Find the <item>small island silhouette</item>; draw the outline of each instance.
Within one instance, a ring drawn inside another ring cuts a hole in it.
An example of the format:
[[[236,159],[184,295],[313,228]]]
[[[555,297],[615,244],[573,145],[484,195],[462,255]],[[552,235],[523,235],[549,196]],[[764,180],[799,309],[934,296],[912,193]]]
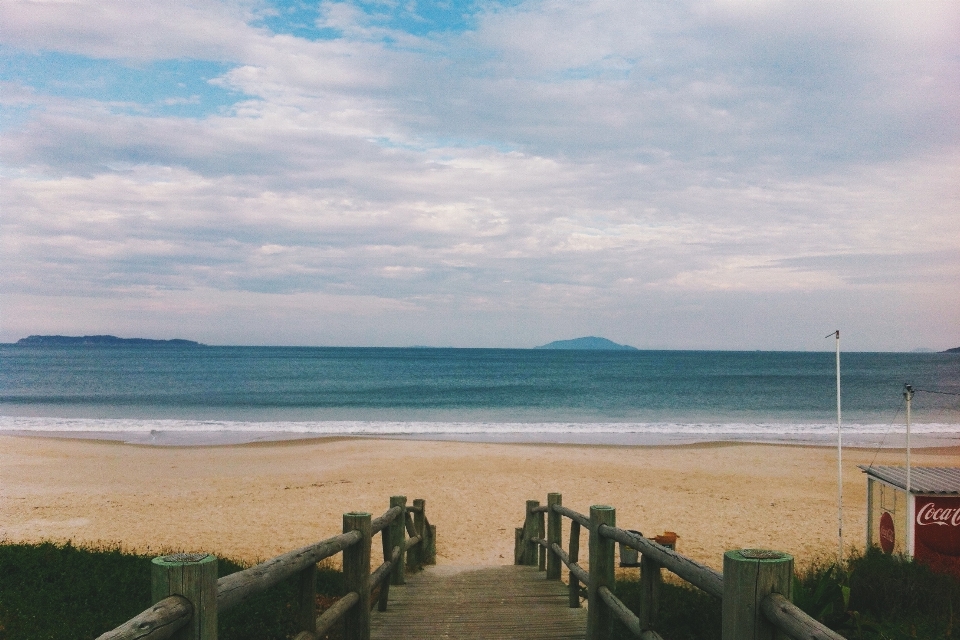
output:
[[[161,340],[142,338],[121,338],[109,335],[73,336],[51,335],[33,335],[17,341],[16,345],[44,347],[53,346],[59,347],[64,346],[161,346],[192,347],[205,346],[198,342],[182,339]]]
[[[632,346],[619,344],[602,337],[590,336],[567,340],[559,340],[540,346],[533,348],[538,349],[573,350],[606,350],[635,351],[639,350]]]

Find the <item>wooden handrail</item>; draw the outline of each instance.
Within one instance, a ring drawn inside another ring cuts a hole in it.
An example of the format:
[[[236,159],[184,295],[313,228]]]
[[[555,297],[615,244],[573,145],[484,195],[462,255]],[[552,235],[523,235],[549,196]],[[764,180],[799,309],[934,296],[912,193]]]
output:
[[[403,512],[402,508],[398,506],[391,508],[379,517],[371,521],[371,531],[373,536],[385,528],[398,516]]]
[[[241,603],[248,598],[289,578],[300,575],[302,602],[313,602],[313,585],[313,576],[318,562],[350,548],[377,533],[383,533],[398,518],[404,519],[400,532],[402,543],[391,548],[391,557],[360,583],[365,587],[350,592],[316,619],[316,632],[305,622],[301,623],[309,629],[297,635],[297,640],[309,640],[318,638],[357,603],[366,598],[369,591],[384,582],[391,574],[405,551],[418,545],[424,550],[417,559],[416,565],[435,563],[435,529],[426,519],[424,501],[418,499],[413,507],[393,506],[376,519],[369,520],[369,534],[353,530],[283,554],[252,567],[216,580],[216,612],[225,611]],[[170,637],[190,622],[195,614],[193,606],[188,598],[178,595],[173,595],[162,600],[123,624],[99,636],[96,640],[162,640]],[[403,528],[411,534],[409,538],[403,537]],[[361,515],[369,519],[368,514],[344,514],[352,516]],[[416,526],[411,515],[416,513]],[[400,496],[401,505],[406,499]]]
[[[100,635],[96,640],[161,640],[169,638],[184,626],[189,623],[193,614],[193,607],[187,599],[180,596],[170,596],[158,602],[138,615],[112,630]]]
[[[769,624],[794,640],[843,640],[841,636],[802,611],[777,591],[782,585],[783,571],[788,585],[794,561],[790,555],[777,552],[748,550],[727,552],[724,557],[724,572],[731,571],[730,581],[725,581],[724,574],[699,563],[638,534],[614,526],[615,519],[612,507],[596,506],[591,508],[591,518],[597,513],[597,522],[561,504],[561,494],[549,494],[547,507],[540,507],[538,501],[527,500],[527,518],[524,528],[515,530],[516,564],[528,564],[520,550],[530,547],[540,548],[563,563],[568,568],[570,576],[570,607],[578,607],[580,595],[577,582],[587,583],[592,595],[601,600],[592,607],[602,607],[615,616],[636,636],[644,640],[663,640],[652,629],[655,618],[660,569],[665,568],[694,586],[724,601],[724,638],[731,632],[739,639],[753,622],[742,628],[742,621],[734,616],[731,628],[727,628],[727,595],[731,598],[728,604],[737,610],[741,601],[752,604]],[[643,554],[641,583],[647,573],[649,583],[641,594],[641,618],[628,609],[611,590],[613,583],[605,576],[613,557],[612,547],[598,555],[604,570],[584,571],[559,545],[559,525],[553,524],[552,542],[535,533],[536,529],[530,526],[531,515],[543,512],[560,514],[571,519],[571,553],[578,553],[579,527],[586,527],[591,533],[591,559],[601,548],[598,541],[603,538],[618,542]],[[606,638],[610,632],[609,624],[602,619],[588,625],[587,634],[589,638]],[[751,565],[757,558],[768,561],[763,578]],[[596,583],[591,579],[596,572]]]
[[[795,640],[844,640],[842,636],[831,630],[805,613],[779,593],[772,593],[762,600],[760,604],[761,610],[769,622]]]
[[[238,604],[247,598],[292,576],[304,569],[336,554],[360,541],[362,537],[360,533],[354,531],[336,536],[306,547],[286,553],[248,569],[220,578],[217,584],[217,603],[218,611],[224,611]]]
[[[392,551],[391,558],[380,565],[375,571],[371,573],[369,584],[371,589],[376,588],[383,580],[389,576],[392,568],[399,558],[402,549],[399,546],[395,546]]]
[[[359,602],[359,595],[355,592],[350,592],[341,598],[317,618],[317,629],[316,633],[305,631],[295,636],[294,640],[318,640],[350,609]]]
[[[661,636],[654,631],[649,629],[642,629],[639,618],[618,598],[606,587],[599,587],[598,592],[604,602],[614,613],[631,633],[642,640],[663,640]]]
[[[571,574],[578,580],[585,583],[589,582],[589,576],[588,572],[576,563],[571,561],[567,553],[555,543],[551,545],[551,549],[560,559],[568,569]]]
[[[580,525],[589,530],[590,528],[590,521],[589,517],[561,505],[553,505],[553,509],[555,512],[567,517],[580,523]]]
[[[702,590],[718,598],[723,598],[723,574],[712,569],[674,551],[658,544],[640,535],[618,528],[601,525],[599,532],[601,536],[609,538],[638,550],[642,554],[649,555],[657,563]]]

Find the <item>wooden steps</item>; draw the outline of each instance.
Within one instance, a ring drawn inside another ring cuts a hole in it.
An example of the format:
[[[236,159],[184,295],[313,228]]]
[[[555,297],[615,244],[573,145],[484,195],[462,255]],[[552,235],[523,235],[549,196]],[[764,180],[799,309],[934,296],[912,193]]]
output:
[[[435,566],[407,577],[405,585],[390,587],[389,611],[372,614],[371,640],[393,640],[397,638],[459,638],[483,640],[492,639],[584,639],[586,623],[586,608],[568,608],[568,588],[561,581],[546,581],[545,573],[529,566],[463,567]]]

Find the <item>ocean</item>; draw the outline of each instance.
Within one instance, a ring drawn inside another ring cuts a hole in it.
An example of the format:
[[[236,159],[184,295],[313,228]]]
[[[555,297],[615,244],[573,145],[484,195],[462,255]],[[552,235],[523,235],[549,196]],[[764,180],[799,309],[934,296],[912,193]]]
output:
[[[834,352],[576,351],[510,349],[108,346],[32,347],[0,344],[0,433],[109,438],[145,444],[211,444],[326,436],[394,437],[480,441],[603,444],[667,444],[712,441],[831,443],[837,438]],[[842,353],[843,436],[846,445],[900,447],[904,444],[904,382],[914,386],[912,435],[914,445],[960,444],[960,354],[914,353]]]

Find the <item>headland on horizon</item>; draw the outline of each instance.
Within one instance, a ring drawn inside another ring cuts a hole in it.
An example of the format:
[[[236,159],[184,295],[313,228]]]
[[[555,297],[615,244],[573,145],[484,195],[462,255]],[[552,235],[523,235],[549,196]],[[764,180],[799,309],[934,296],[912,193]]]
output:
[[[67,346],[162,346],[193,347],[206,346],[199,342],[183,339],[172,339],[122,338],[111,335],[68,336],[58,335],[33,335],[20,339],[15,344],[21,346],[37,346],[41,347],[48,346],[60,347]]]

